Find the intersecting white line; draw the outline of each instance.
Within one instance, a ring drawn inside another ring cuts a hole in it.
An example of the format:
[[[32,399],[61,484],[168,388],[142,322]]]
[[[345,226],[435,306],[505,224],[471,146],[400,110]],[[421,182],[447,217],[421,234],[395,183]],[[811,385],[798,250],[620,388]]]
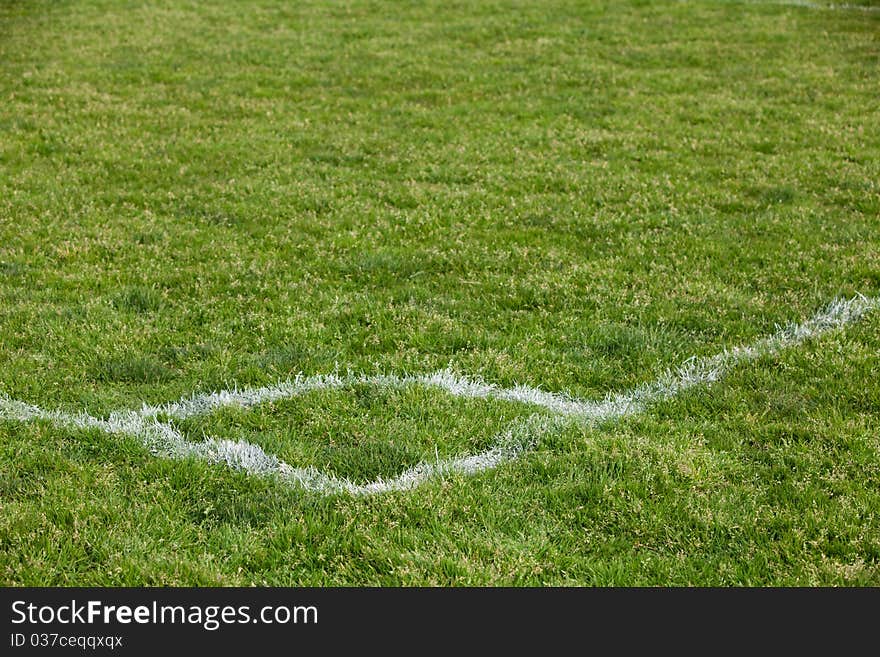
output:
[[[643,411],[651,403],[672,397],[694,386],[713,384],[739,363],[767,356],[856,321],[880,305],[880,299],[860,295],[850,299],[838,299],[802,323],[789,325],[749,345],[736,347],[707,358],[693,358],[655,380],[627,392],[608,395],[601,401],[581,400],[565,394],[549,392],[527,386],[504,388],[446,370],[426,375],[333,375],[302,376],[270,386],[199,394],[168,404],[114,412],[105,419],[88,415],[45,410],[0,394],[0,420],[45,421],[60,427],[79,429],[99,429],[111,434],[135,436],[155,455],[178,459],[194,458],[244,471],[250,474],[275,477],[282,482],[321,494],[366,495],[411,489],[445,474],[471,475],[500,466],[535,448],[544,436],[573,423],[593,425]],[[184,419],[209,413],[224,406],[250,407],[264,403],[300,396],[311,391],[346,388],[356,385],[390,388],[417,385],[439,388],[456,397],[497,399],[534,406],[543,410],[513,423],[495,437],[490,448],[476,454],[419,463],[392,478],[361,484],[309,467],[293,467],[253,443],[209,437],[201,443],[190,442],[165,418]]]

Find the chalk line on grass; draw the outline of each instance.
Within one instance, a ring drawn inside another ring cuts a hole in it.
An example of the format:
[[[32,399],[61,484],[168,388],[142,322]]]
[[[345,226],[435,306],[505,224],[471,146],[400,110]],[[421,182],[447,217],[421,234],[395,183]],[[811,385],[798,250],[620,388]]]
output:
[[[771,0],[767,1],[757,0],[751,4],[772,4],[782,6],[786,6],[801,7],[809,9],[832,11],[847,11],[866,12],[871,13],[880,12],[880,6],[862,5],[847,3],[824,3],[812,2],[808,0]]]
[[[858,12],[875,13],[880,12],[880,6],[864,5],[849,3],[830,3],[817,2],[810,0],[723,0],[723,4],[738,4],[772,6],[781,6],[798,7],[806,9],[826,11],[840,11],[845,12],[849,11]],[[688,2],[691,0],[678,0]]]
[[[850,299],[837,299],[803,322],[776,329],[775,333],[745,346],[739,346],[706,358],[691,358],[674,370],[669,370],[654,381],[622,393],[611,394],[598,401],[582,400],[566,394],[549,392],[529,386],[503,388],[478,379],[461,376],[449,369],[425,375],[366,375],[362,374],[302,376],[270,386],[198,394],[167,404],[113,412],[107,418],[45,410],[0,394],[0,420],[43,421],[70,429],[98,429],[113,435],[134,436],[156,456],[178,459],[194,458],[261,476],[271,476],[284,483],[322,494],[368,495],[412,489],[438,477],[449,474],[471,475],[495,468],[537,447],[543,437],[572,423],[594,425],[644,411],[649,404],[673,397],[690,388],[711,385],[740,363],[767,356],[857,321],[880,305],[880,298],[857,296]],[[390,388],[417,385],[439,388],[456,397],[495,399],[532,406],[541,411],[514,422],[493,438],[491,448],[476,454],[421,462],[392,477],[363,484],[322,472],[314,467],[294,467],[252,443],[209,437],[201,442],[191,442],[164,417],[180,420],[206,414],[225,406],[247,407],[303,395],[316,390],[341,389],[357,385]]]

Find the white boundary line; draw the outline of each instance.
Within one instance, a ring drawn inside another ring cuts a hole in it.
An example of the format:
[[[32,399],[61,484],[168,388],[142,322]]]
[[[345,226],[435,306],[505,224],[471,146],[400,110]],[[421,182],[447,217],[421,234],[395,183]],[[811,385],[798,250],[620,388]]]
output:
[[[828,3],[814,2],[810,0],[723,0],[722,4],[740,4],[763,6],[782,6],[797,7],[814,10],[831,11],[848,11],[872,13],[880,12],[880,6],[861,5],[849,3]],[[691,0],[678,0],[687,2]]]
[[[746,346],[736,347],[707,358],[691,358],[676,370],[668,371],[656,380],[627,392],[606,396],[602,401],[588,401],[527,386],[503,388],[445,370],[427,375],[322,375],[296,378],[270,386],[195,395],[173,403],[111,413],[106,419],[57,411],[47,411],[0,394],[0,420],[43,421],[70,429],[99,429],[113,435],[136,436],[154,455],[177,459],[195,458],[261,476],[273,476],[284,483],[322,494],[366,495],[412,489],[434,478],[448,474],[471,475],[495,468],[535,448],[544,436],[572,423],[593,425],[643,411],[651,403],[672,397],[694,386],[711,385],[738,364],[777,352],[861,319],[868,312],[880,306],[880,298],[857,297],[836,300],[804,322],[777,329],[775,333]],[[160,418],[184,419],[209,413],[224,406],[251,407],[262,403],[304,395],[310,391],[342,388],[363,384],[386,389],[414,385],[437,387],[456,397],[498,399],[534,406],[544,410],[513,423],[494,438],[491,448],[477,454],[420,463],[391,478],[363,484],[322,472],[313,467],[293,467],[253,443],[209,437],[199,444],[188,441],[172,424]]]
[[[806,0],[771,0],[765,1],[757,0],[752,0],[749,4],[769,4],[781,6],[787,6],[800,7],[817,10],[836,11],[852,11],[872,13],[880,11],[880,7],[854,4],[820,3],[813,2]]]

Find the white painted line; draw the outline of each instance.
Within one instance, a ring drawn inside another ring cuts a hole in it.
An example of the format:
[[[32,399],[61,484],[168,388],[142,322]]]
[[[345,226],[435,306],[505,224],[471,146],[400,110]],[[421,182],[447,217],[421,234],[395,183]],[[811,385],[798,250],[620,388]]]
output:
[[[856,11],[872,13],[880,11],[880,7],[875,6],[852,4],[820,3],[810,2],[806,0],[773,0],[772,4],[787,6],[803,7],[811,9],[833,11],[837,10],[844,11]]]
[[[849,11],[873,13],[880,12],[880,6],[863,5],[848,3],[829,3],[813,2],[809,0],[725,0],[725,4],[769,5],[799,7],[807,9],[829,11]]]
[[[666,372],[655,381],[599,401],[584,401],[564,394],[548,392],[528,386],[502,388],[446,370],[427,375],[323,375],[297,378],[270,386],[197,395],[163,406],[144,406],[138,411],[115,411],[106,419],[46,410],[0,395],[0,420],[45,421],[72,429],[99,429],[111,434],[136,436],[154,454],[175,459],[194,458],[227,466],[250,474],[274,477],[285,483],[323,494],[367,495],[411,489],[445,474],[471,475],[495,468],[535,448],[544,436],[571,423],[595,424],[643,411],[650,403],[669,398],[697,385],[711,385],[739,363],[770,355],[861,319],[867,313],[880,306],[880,299],[859,296],[846,300],[836,300],[804,322],[778,329],[776,333],[745,346],[733,348],[708,358],[692,358],[677,369]],[[394,477],[361,484],[311,468],[294,467],[248,442],[211,438],[199,443],[189,442],[171,423],[159,419],[164,416],[182,420],[231,405],[246,407],[305,394],[311,391],[344,388],[354,385],[367,385],[383,388],[417,385],[438,387],[457,397],[498,399],[535,406],[545,411],[515,422],[495,437],[489,450],[476,454],[419,463]]]

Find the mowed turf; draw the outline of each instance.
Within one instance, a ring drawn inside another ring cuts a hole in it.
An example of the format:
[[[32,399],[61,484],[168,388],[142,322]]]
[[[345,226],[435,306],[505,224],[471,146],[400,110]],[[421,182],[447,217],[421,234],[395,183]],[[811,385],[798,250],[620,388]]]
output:
[[[262,404],[250,409],[230,405],[210,414],[174,422],[192,442],[197,442],[207,436],[220,436],[250,442],[291,464],[316,467],[324,472],[360,483],[391,478],[405,469],[426,461],[430,462],[485,450],[518,419],[524,420],[536,411],[533,407],[508,402],[458,399],[443,391],[414,385],[390,389],[364,384],[330,391],[315,391],[294,399]]]
[[[880,12],[830,9],[718,0],[486,2],[145,2],[0,0],[0,393],[46,408],[97,415],[231,387],[266,385],[299,374],[433,372],[447,367],[504,386],[524,384],[592,399],[640,385],[693,355],[711,355],[810,316],[835,296],[880,295]],[[880,585],[880,312],[857,324],[739,368],[711,388],[696,388],[618,423],[560,430],[520,459],[474,477],[444,476],[412,491],[363,498],[319,495],[217,466],[153,458],[135,438],[0,420],[0,583],[36,585]],[[243,410],[228,410],[178,423],[189,437],[245,438],[290,461],[363,482],[393,475],[419,461],[465,454],[487,447],[496,431],[531,410],[509,402],[453,399],[434,389],[377,390],[354,387]]]

